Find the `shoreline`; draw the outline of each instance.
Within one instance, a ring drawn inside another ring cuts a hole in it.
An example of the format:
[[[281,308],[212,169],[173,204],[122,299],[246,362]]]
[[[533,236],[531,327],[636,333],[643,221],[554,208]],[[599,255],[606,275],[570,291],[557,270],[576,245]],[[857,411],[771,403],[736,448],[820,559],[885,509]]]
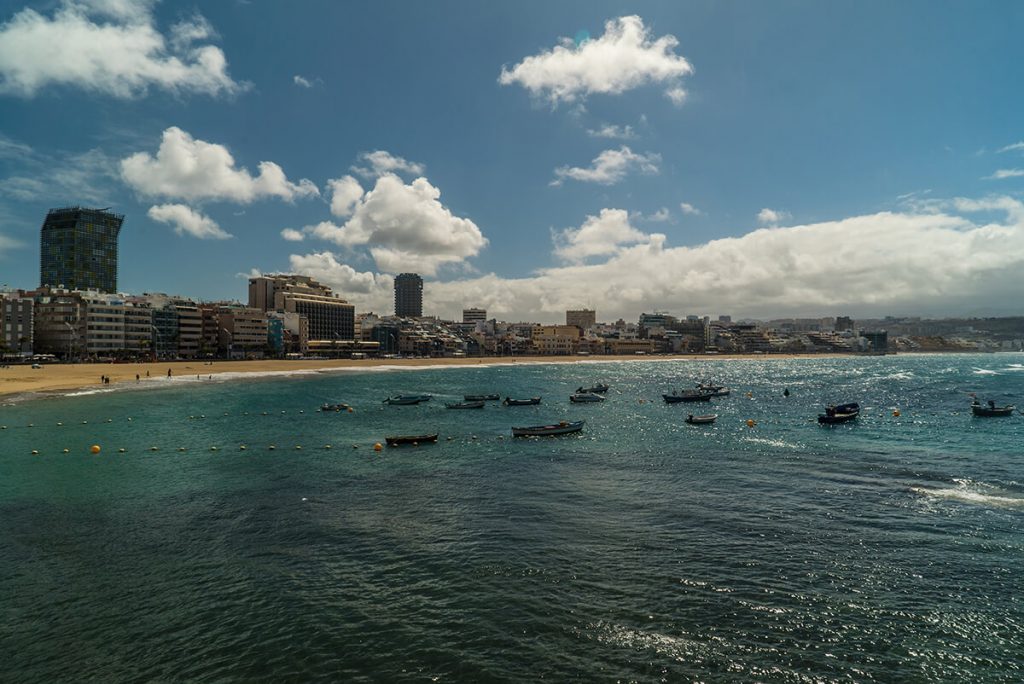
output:
[[[23,364],[0,369],[0,399],[10,399],[21,395],[42,396],[65,395],[74,392],[102,392],[134,386],[141,388],[167,387],[180,381],[220,378],[224,380],[266,377],[278,375],[282,377],[338,371],[383,371],[524,364],[534,365],[571,363],[584,365],[601,363],[648,362],[759,361],[850,358],[857,354],[804,354],[788,353],[765,355],[738,354],[655,356],[607,356],[591,357],[569,356],[471,357],[465,358],[294,360],[215,361],[192,360],[139,363],[122,363],[49,364],[37,370]],[[101,383],[100,376],[109,376],[110,384]]]

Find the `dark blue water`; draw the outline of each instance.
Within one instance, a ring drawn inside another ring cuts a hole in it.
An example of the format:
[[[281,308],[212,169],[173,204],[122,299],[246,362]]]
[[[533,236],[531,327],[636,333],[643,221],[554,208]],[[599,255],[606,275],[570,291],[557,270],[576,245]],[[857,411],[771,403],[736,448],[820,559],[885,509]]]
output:
[[[574,680],[829,682],[898,681],[1020,682],[1024,679],[1024,418],[972,418],[968,393],[1024,406],[1024,355],[992,355],[551,365],[333,374],[255,381],[172,382],[168,387],[29,401],[0,407],[0,545],[0,672],[10,681],[239,680],[471,681]],[[470,393],[499,392],[516,396],[544,395],[540,407],[447,411],[442,404]],[[729,384],[734,393],[706,407],[666,406],[660,392],[688,387],[700,379]],[[512,440],[509,427],[583,418],[588,424],[578,437]],[[864,411],[856,424],[822,429],[813,419],[826,402],[859,401]],[[438,431],[439,444],[372,451],[385,435]],[[607,403],[572,406],[569,392],[598,380],[612,384]],[[388,394],[434,393],[431,403],[401,408],[380,405]],[[709,410],[721,416],[710,428],[685,425],[685,413]],[[351,403],[354,413],[318,414],[324,401]]]

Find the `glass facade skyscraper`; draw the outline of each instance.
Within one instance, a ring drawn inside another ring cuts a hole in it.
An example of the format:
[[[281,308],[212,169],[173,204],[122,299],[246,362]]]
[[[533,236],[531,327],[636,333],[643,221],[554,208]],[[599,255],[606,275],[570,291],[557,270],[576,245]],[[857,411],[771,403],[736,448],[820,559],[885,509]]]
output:
[[[402,273],[394,278],[395,315],[404,318],[418,318],[423,316],[423,279],[416,273]]]
[[[70,207],[49,210],[41,230],[41,239],[40,285],[80,290],[91,289],[114,294],[117,290],[118,236],[125,216],[100,209],[91,209],[80,207]]]

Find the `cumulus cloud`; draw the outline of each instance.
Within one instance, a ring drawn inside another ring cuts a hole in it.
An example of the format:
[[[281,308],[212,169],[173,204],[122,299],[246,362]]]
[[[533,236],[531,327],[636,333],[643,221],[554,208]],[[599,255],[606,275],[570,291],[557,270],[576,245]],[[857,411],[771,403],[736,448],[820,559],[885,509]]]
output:
[[[621,126],[606,124],[594,129],[588,129],[587,134],[592,137],[599,138],[629,140],[637,137],[633,128],[629,125]]]
[[[691,204],[686,202],[681,202],[679,206],[681,210],[684,215],[700,215],[703,213],[701,211]]]
[[[179,204],[164,204],[150,207],[147,214],[151,219],[159,222],[173,225],[177,234],[182,235],[189,235],[201,239],[227,239],[233,237],[221,228],[214,220],[187,206]]]
[[[196,139],[180,128],[170,127],[163,132],[161,144],[155,158],[147,152],[140,152],[121,160],[121,175],[124,181],[141,195],[149,197],[158,196],[189,201],[220,200],[248,203],[263,197],[274,197],[288,201],[298,198],[320,195],[317,187],[306,178],[294,183],[288,180],[280,166],[270,161],[259,162],[259,175],[253,177],[246,168],[237,168],[234,158],[225,146]]]
[[[561,185],[566,178],[579,181],[610,185],[620,182],[626,175],[634,170],[644,174],[658,174],[661,157],[657,153],[641,154],[635,153],[626,145],[616,150],[611,149],[601,152],[593,161],[589,168],[563,166],[555,169],[555,178],[550,184],[554,186]]]
[[[555,234],[555,254],[562,260],[578,263],[589,257],[610,255],[616,253],[622,245],[645,241],[649,236],[631,226],[628,213],[620,209],[602,209],[598,216],[589,216],[579,228],[569,228]]]
[[[984,313],[991,315],[1018,313],[1015,301],[991,297],[992,291],[1015,291],[1024,287],[1024,202],[1008,197],[947,200],[928,211],[882,212],[814,224],[758,229],[739,237],[716,240],[692,247],[667,247],[664,236],[648,235],[641,240],[620,242],[598,263],[572,262],[521,278],[506,278],[493,274],[444,282],[427,281],[424,294],[426,311],[453,317],[468,303],[486,307],[491,314],[506,320],[558,321],[567,309],[602,301],[598,315],[607,321],[620,317],[632,320],[643,310],[662,309],[674,312],[730,313],[737,316],[831,315],[840,310],[855,315],[883,315],[908,311],[938,315]],[[359,305],[388,311],[386,281],[361,275],[367,294],[351,298]],[[333,259],[317,258],[317,278],[330,283],[345,281],[357,272]],[[972,216],[1002,215],[1002,220],[972,221]]]
[[[1024,169],[1000,169],[991,175],[983,178],[986,180],[999,180],[1024,176]]]
[[[760,210],[757,216],[758,222],[764,225],[775,225],[790,218],[791,216],[788,212],[766,208]]]
[[[332,214],[339,217],[346,217],[350,215],[359,199],[363,196],[364,190],[358,181],[351,176],[347,175],[342,178],[327,180],[327,188],[331,195],[330,209]]]
[[[391,275],[357,271],[352,267],[339,261],[334,253],[326,251],[303,255],[289,255],[290,268],[294,272],[309,275],[315,279],[328,285],[343,297],[358,301],[364,306],[364,310],[375,308],[380,312],[390,307],[390,300],[393,295],[393,279]]]
[[[681,102],[684,95],[681,85],[682,78],[692,73],[694,69],[687,60],[674,52],[679,42],[673,35],[666,35],[654,40],[640,16],[626,16],[606,22],[603,36],[577,44],[571,39],[562,39],[561,44],[526,58],[509,69],[503,68],[498,80],[502,85],[519,84],[536,96],[547,98],[554,105],[563,102],[572,102],[592,94],[618,94],[651,83],[665,84],[667,96],[674,102]]]
[[[367,166],[362,166],[358,164],[352,166],[351,170],[361,176],[372,179],[387,173],[406,173],[414,175],[421,175],[425,173],[425,166],[419,163],[412,162],[383,150],[378,150],[371,152],[364,152],[359,155],[358,160]]]
[[[342,226],[328,221],[304,228],[304,233],[346,247],[367,246],[379,269],[390,272],[414,271],[433,276],[441,265],[459,262],[478,253],[488,242],[472,220],[455,216],[440,201],[440,191],[422,177],[407,184],[394,173],[386,173],[378,178],[374,187],[358,197],[351,186],[342,200],[342,214],[350,217]],[[335,203],[332,195],[332,211]]]
[[[313,87],[313,83],[309,80],[300,75],[293,75],[293,83],[301,87],[308,89]]]
[[[281,231],[281,237],[287,241],[298,242],[303,241],[305,237],[303,232],[290,228],[286,228]]]
[[[155,27],[150,2],[129,2],[125,0],[66,0],[49,16],[30,8],[22,9],[0,27],[0,93],[30,97],[49,85],[71,86],[124,98],[143,95],[151,86],[177,93],[232,94],[244,88],[229,76],[226,57],[220,48],[203,43],[215,35],[205,18],[197,15],[172,27],[168,38]]]

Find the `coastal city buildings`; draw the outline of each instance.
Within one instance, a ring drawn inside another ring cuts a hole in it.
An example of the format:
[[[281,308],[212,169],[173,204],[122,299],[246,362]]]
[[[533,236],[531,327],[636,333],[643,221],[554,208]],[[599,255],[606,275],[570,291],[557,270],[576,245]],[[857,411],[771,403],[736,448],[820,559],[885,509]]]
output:
[[[76,206],[49,210],[43,224],[40,236],[40,286],[63,288],[70,290],[94,290],[104,293],[113,293],[117,291],[118,239],[124,216],[101,209],[92,209]]]
[[[0,354],[4,355],[9,353],[18,354],[31,353],[33,346],[33,299],[16,296],[0,295]]]
[[[401,273],[394,279],[394,304],[395,316],[401,318],[420,318],[423,314],[423,279],[416,273]]]
[[[596,325],[596,311],[592,309],[582,309],[578,310],[566,310],[566,325],[571,326],[575,326],[581,330],[586,331],[592,328]]]
[[[463,309],[462,318],[463,323],[470,324],[474,324],[478,322],[483,322],[487,320],[487,313],[486,309],[480,308],[466,308],[468,309]]]

